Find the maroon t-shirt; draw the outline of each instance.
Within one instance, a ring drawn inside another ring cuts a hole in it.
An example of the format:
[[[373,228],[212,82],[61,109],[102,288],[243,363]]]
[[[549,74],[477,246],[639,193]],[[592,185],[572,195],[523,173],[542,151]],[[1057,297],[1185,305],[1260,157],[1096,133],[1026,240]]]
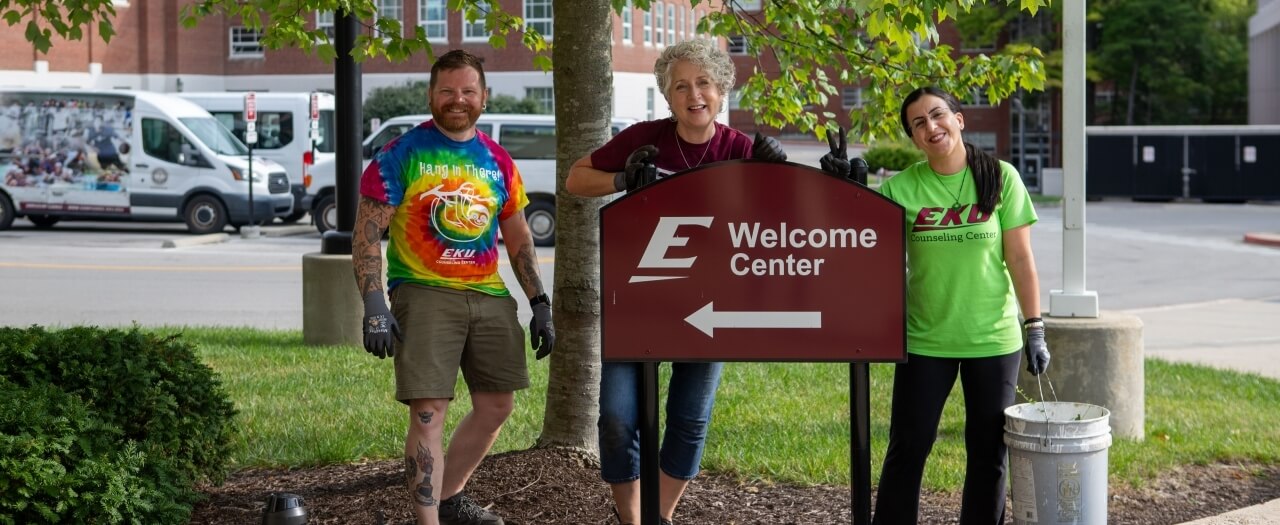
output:
[[[720,161],[751,158],[752,140],[742,132],[716,122],[714,137],[706,144],[691,144],[678,137],[676,130],[677,123],[669,118],[637,123],[626,128],[604,145],[591,154],[591,167],[608,172],[623,172],[627,157],[637,149],[645,145],[655,145],[659,151],[655,163],[661,176],[668,172],[680,172],[702,165]]]

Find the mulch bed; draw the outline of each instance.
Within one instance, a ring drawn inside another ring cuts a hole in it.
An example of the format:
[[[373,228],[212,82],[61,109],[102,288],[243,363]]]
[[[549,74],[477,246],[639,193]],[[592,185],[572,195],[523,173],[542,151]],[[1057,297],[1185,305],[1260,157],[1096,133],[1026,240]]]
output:
[[[224,484],[200,489],[208,498],[195,509],[191,523],[217,525],[261,524],[265,499],[271,492],[289,492],[303,496],[310,516],[309,524],[411,525],[413,521],[404,486],[403,461],[392,460],[291,470],[249,469],[232,474]],[[508,525],[589,525],[614,523],[611,517],[612,502],[591,457],[565,450],[537,449],[493,455],[483,462],[467,487],[470,495],[504,517]],[[1165,473],[1142,488],[1110,487],[1109,523],[1116,525],[1173,525],[1280,498],[1280,467],[1252,465],[1212,465],[1181,468]],[[690,487],[675,516],[676,523],[741,525],[748,524],[830,525],[851,523],[849,488],[744,482],[727,475],[706,471]],[[960,494],[926,493],[921,499],[921,525],[958,523]]]

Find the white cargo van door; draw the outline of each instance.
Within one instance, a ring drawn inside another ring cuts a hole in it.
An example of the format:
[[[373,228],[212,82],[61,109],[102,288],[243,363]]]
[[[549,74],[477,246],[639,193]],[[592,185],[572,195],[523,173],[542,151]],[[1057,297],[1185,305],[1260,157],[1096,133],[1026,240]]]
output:
[[[134,118],[140,124],[136,130],[137,139],[135,143],[142,147],[131,155],[131,171],[130,204],[135,216],[180,217],[182,204],[185,197],[195,186],[200,177],[211,173],[213,166],[181,131],[176,125],[163,116],[144,114]]]

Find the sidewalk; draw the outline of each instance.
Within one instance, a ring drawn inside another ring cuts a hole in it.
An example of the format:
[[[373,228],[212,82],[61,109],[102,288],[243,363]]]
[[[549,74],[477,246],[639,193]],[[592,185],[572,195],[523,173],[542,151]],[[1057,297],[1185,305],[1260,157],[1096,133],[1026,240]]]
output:
[[[1258,300],[1225,300],[1175,306],[1127,310],[1144,322],[1144,349],[1147,357],[1213,366],[1280,379],[1280,332],[1275,329],[1280,316],[1280,296]],[[1280,525],[1280,499],[1185,523],[1180,525]]]

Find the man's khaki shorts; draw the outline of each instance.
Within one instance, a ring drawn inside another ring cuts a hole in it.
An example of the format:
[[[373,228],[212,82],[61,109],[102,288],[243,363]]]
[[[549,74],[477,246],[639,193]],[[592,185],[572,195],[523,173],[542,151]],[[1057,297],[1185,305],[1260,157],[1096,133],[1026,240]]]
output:
[[[411,399],[434,398],[453,398],[459,368],[470,391],[489,392],[511,392],[529,387],[525,350],[525,334],[517,319],[517,306],[514,298],[492,296],[478,291],[460,290],[406,283],[396,287],[391,295],[391,308],[404,337],[395,347],[396,398],[407,404]]]

